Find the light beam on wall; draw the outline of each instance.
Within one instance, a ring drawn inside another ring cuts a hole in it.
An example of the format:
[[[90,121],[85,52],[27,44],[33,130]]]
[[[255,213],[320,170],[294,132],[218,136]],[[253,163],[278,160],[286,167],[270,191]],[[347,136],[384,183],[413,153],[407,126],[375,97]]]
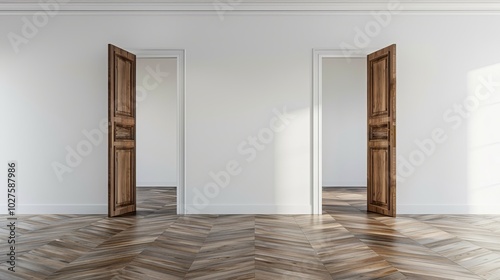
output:
[[[468,203],[471,207],[468,213],[483,213],[500,214],[500,204],[498,203],[500,196],[500,63],[485,67],[473,70],[468,73],[468,95],[459,106],[462,106],[465,113],[463,118],[465,123],[467,123],[468,143]]]
[[[304,201],[304,197],[311,197],[310,166],[310,154],[306,152],[310,144],[310,135],[304,135],[304,132],[310,131],[310,110],[307,108],[288,112],[293,118],[283,131],[276,133],[274,141],[275,147],[275,158],[274,163],[275,167],[274,190],[276,200],[275,203],[276,207],[289,208],[288,211],[284,209],[276,209],[280,212],[285,212],[289,213],[292,206],[295,213],[311,213],[309,209],[302,209],[303,205],[298,205],[300,201]]]

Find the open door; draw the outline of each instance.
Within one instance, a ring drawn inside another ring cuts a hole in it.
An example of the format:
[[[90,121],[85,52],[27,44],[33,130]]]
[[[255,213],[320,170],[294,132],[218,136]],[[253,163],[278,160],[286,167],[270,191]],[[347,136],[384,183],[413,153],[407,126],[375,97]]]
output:
[[[136,131],[136,91],[136,59],[135,55],[117,47],[112,45],[108,45],[108,155],[108,215],[111,217],[136,212],[136,143],[135,139]]]
[[[389,216],[396,216],[396,45],[392,45],[368,55],[367,60],[367,96],[368,100],[367,121],[368,138],[367,149],[368,164],[367,169],[367,211],[374,212]]]

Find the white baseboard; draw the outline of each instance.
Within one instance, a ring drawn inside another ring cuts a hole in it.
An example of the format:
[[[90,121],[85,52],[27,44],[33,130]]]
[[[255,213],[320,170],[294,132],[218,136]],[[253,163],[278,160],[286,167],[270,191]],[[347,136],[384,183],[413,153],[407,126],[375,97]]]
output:
[[[327,181],[325,180],[321,182],[324,187],[331,187],[329,186],[336,187],[353,187],[366,186],[367,184],[366,180],[362,180],[358,181],[355,180],[351,181]]]
[[[136,185],[138,187],[165,187],[175,186],[179,185],[175,182],[137,182]]]
[[[492,214],[496,215],[500,214],[500,205],[465,205],[467,204],[459,205],[403,205],[399,204],[397,207],[397,214]]]
[[[191,204],[186,206],[186,213],[189,214],[312,214],[312,205],[225,205],[199,205]]]
[[[210,205],[203,208],[201,205],[187,205],[187,214],[283,214],[312,214],[312,205]],[[489,214],[500,215],[500,205],[403,205],[399,204],[397,207],[397,214]],[[107,214],[107,204],[22,204],[17,207],[16,214]],[[6,204],[0,204],[0,214],[4,215],[8,213]],[[196,207],[200,206],[201,210]]]
[[[108,214],[108,208],[107,204],[19,204],[16,210],[16,214]],[[7,207],[5,204],[1,204],[0,207],[1,210],[0,214],[7,214]]]
[[[355,188],[366,188],[366,185],[343,185],[327,184],[323,184],[323,187],[326,188],[352,188],[350,187]]]
[[[174,188],[178,187],[174,184],[169,185],[167,184],[163,185],[157,184],[158,185],[150,184],[140,184],[142,185],[137,184],[136,187],[138,188],[149,187],[166,188],[166,187],[170,188],[174,187]]]

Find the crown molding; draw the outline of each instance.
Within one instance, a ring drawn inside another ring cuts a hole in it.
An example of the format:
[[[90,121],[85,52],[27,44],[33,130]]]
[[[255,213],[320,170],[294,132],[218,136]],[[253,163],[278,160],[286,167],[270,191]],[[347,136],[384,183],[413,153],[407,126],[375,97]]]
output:
[[[43,10],[52,9],[57,5],[57,12],[87,13],[106,12],[114,13],[119,12],[133,13],[138,12],[150,12],[154,13],[163,12],[211,12],[222,11],[234,13],[251,12],[291,12],[295,14],[304,12],[309,13],[369,13],[375,11],[387,10],[389,5],[395,5],[399,3],[402,13],[500,13],[500,1],[454,1],[446,0],[436,1],[398,0],[380,1],[376,0],[352,1],[326,0],[309,1],[277,0],[266,1],[260,0],[188,0],[184,1],[162,0],[137,1],[127,0],[108,0],[104,1],[90,0],[41,0],[37,1],[27,0],[10,1],[0,0],[0,13],[30,13]]]

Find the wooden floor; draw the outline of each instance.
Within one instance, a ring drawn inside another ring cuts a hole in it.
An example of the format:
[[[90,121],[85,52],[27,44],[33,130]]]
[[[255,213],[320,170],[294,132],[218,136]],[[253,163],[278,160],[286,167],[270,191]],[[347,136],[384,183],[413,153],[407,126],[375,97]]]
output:
[[[500,279],[500,216],[486,215],[401,215],[394,219],[365,212],[365,189],[328,188],[323,190],[324,204],[324,215],[209,215],[175,216],[175,193],[173,189],[141,189],[137,192],[140,201],[138,215],[111,219],[103,215],[49,215],[21,216],[17,230],[16,273],[7,271],[7,228],[2,226],[0,244],[1,254],[0,279],[196,279]],[[2,224],[7,225],[6,216],[1,216]]]

